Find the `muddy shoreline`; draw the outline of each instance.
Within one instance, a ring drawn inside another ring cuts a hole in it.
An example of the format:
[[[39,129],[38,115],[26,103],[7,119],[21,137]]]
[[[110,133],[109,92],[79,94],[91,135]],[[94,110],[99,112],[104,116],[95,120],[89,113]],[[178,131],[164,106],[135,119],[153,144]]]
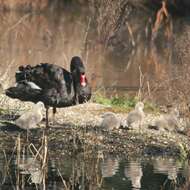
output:
[[[129,157],[131,156],[162,155],[171,156],[184,159],[189,158],[190,152],[190,144],[188,136],[180,133],[150,129],[144,126],[140,132],[138,129],[128,130],[122,128],[112,131],[107,131],[100,128],[101,115],[107,111],[112,111],[111,107],[93,103],[86,103],[86,104],[65,108],[59,109],[55,119],[56,123],[46,130],[48,138],[50,150],[50,154],[58,153],[65,154],[65,153],[74,154],[85,151],[99,151],[104,153],[121,154]],[[12,100],[4,96],[6,104],[1,101],[0,126],[0,147],[5,149],[8,148],[13,147],[18,134],[21,133],[21,136],[25,142],[25,139],[26,132],[14,126],[14,119],[25,110],[29,109],[33,103],[24,103],[17,100]],[[45,124],[44,120],[38,129],[31,130],[29,139],[33,143],[39,144]],[[127,113],[116,113],[117,117],[121,120],[127,116]],[[151,114],[147,114],[147,119],[154,116]],[[50,114],[50,120],[51,118],[51,112]]]

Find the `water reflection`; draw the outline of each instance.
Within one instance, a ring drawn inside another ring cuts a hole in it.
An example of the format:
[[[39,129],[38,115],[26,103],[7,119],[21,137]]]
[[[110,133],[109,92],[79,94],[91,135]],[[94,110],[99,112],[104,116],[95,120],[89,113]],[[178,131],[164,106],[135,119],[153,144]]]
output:
[[[105,88],[111,93],[118,93],[118,91],[125,93],[129,90],[137,91],[139,87],[139,66],[142,67],[142,71],[146,77],[144,83],[154,81],[155,78],[159,80],[165,76],[166,80],[168,76],[171,78],[176,77],[172,71],[172,64],[167,64],[172,62],[172,52],[171,43],[164,35],[164,31],[158,33],[155,40],[151,42],[151,27],[154,23],[154,19],[150,19],[150,15],[143,11],[133,11],[126,21],[129,28],[124,24],[116,30],[110,40],[106,51],[102,51],[104,44],[100,40],[101,36],[96,34],[100,23],[102,31],[106,30],[104,24],[110,19],[100,22],[102,18],[98,17],[98,12],[94,6],[90,7],[86,4],[80,5],[74,1],[54,1],[48,10],[41,12],[26,12],[12,11],[0,13],[0,54],[1,58],[0,69],[0,82],[6,88],[14,82],[14,75],[19,65],[28,64],[35,65],[44,62],[55,63],[68,69],[69,67],[69,61],[73,55],[80,55],[83,59],[89,76],[88,77],[94,89]],[[131,42],[131,38],[129,34],[129,29],[131,27],[135,42]],[[106,17],[104,10],[101,14]],[[153,89],[155,84],[150,84]],[[145,89],[148,88],[145,84]]]
[[[27,7],[31,4],[25,2],[26,6],[27,12],[11,11],[0,13],[0,54],[1,58],[0,69],[0,81],[6,89],[14,80],[14,74],[18,66],[24,64],[29,64],[34,65],[43,62],[55,63],[68,69],[69,67],[69,61],[73,55],[78,55],[82,57],[86,66],[89,80],[92,84],[93,88],[106,88],[111,93],[119,91],[125,93],[129,90],[136,91],[139,89],[140,66],[145,77],[143,85],[146,94],[149,87],[153,97],[155,98],[167,100],[174,94],[167,95],[163,89],[164,86],[171,86],[175,94],[176,81],[174,84],[175,88],[171,85],[173,80],[177,78],[180,87],[177,88],[181,90],[181,82],[184,82],[184,74],[187,68],[181,73],[182,66],[171,64],[181,62],[181,56],[184,63],[189,61],[189,59],[185,50],[188,44],[189,36],[184,35],[188,32],[189,28],[185,31],[189,23],[183,23],[184,19],[174,22],[175,27],[171,25],[173,21],[168,20],[157,29],[155,36],[152,36],[152,30],[155,20],[153,15],[144,10],[130,10],[123,19],[122,23],[114,23],[119,26],[115,28],[112,22],[117,17],[113,14],[108,16],[105,9],[96,5],[96,1],[90,1],[90,6],[85,1],[81,4],[76,1],[49,1],[45,0],[39,2],[39,8],[50,6],[46,11],[38,12],[31,12]],[[100,39],[109,37],[106,51],[103,51],[104,43]],[[13,0],[8,2],[14,5]],[[108,24],[111,28],[105,28]],[[176,42],[172,39],[176,37]],[[168,80],[168,85],[164,82]],[[111,13],[115,13],[114,9]],[[177,33],[172,35],[175,31]],[[35,6],[35,3],[31,5]],[[172,44],[176,44],[176,47]]]
[[[103,178],[107,177],[111,177],[114,176],[119,168],[119,160],[116,158],[108,156],[109,157],[105,158],[101,164],[101,170],[102,176]]]
[[[24,12],[16,12],[16,11],[0,13],[0,21],[1,25],[0,34],[0,39],[1,43],[0,46],[0,54],[2,58],[2,62],[0,64],[0,81],[5,87],[9,85],[14,81],[14,74],[16,69],[19,65],[23,65],[29,64],[34,65],[43,62],[55,63],[69,69],[69,61],[73,55],[80,55],[83,47],[83,37],[85,32],[86,26],[86,22],[85,17],[87,15],[79,14],[83,9],[83,7],[74,9],[76,8],[73,5],[73,10],[75,10],[75,13],[71,14],[72,11],[66,8],[59,10],[53,11],[49,10],[46,12],[41,13],[31,12],[26,13]],[[6,73],[6,76],[3,74]]]
[[[89,7],[84,5],[80,6],[76,3],[72,3],[70,6],[65,3],[60,8],[56,7],[40,13],[32,12],[23,12],[13,11],[0,13],[0,22],[1,26],[0,31],[0,54],[1,58],[0,69],[0,81],[5,87],[9,86],[14,80],[14,74],[18,65],[29,64],[34,65],[43,62],[55,63],[66,68],[69,68],[69,61],[73,55],[78,55],[82,56],[86,65],[88,74],[92,76],[91,81],[97,88],[101,87],[112,88],[117,88],[122,91],[128,89],[137,90],[139,85],[139,65],[142,65],[146,71],[153,70],[155,69],[150,69],[150,63],[146,63],[146,58],[144,58],[143,54],[145,47],[144,40],[139,41],[138,49],[121,53],[122,48],[127,50],[126,46],[130,46],[127,27],[123,26],[118,32],[116,36],[116,40],[118,44],[124,43],[125,47],[118,48],[116,44],[114,46],[115,49],[104,56],[102,49],[102,44],[98,42],[98,38],[96,32],[96,28],[94,24],[95,20],[91,21],[95,16],[89,9]],[[139,28],[143,28],[146,21],[140,23],[137,15],[133,21],[134,27],[134,33],[139,34],[143,40],[144,38],[144,31]],[[120,52],[120,56],[117,56],[117,52]],[[3,76],[5,72],[7,76]],[[161,54],[159,57],[163,57]]]
[[[30,180],[31,182],[29,183],[40,184],[42,183],[42,171],[40,166],[40,162],[33,157],[28,157],[30,158],[26,158],[21,161],[21,163],[19,163],[18,167],[20,171],[20,174],[24,175],[28,175],[30,176]]]
[[[188,161],[182,161],[169,157],[143,157],[127,158],[126,155],[118,155],[108,154],[98,147],[90,146],[81,142],[79,146],[69,138],[65,138],[61,133],[63,131],[59,130],[59,136],[54,134],[54,138],[60,139],[59,140],[60,147],[55,141],[51,141],[51,133],[55,133],[55,131],[49,131],[48,136],[42,130],[31,131],[31,133],[29,141],[26,140],[26,134],[19,131],[17,132],[18,136],[14,136],[10,132],[6,132],[12,135],[12,141],[15,137],[15,143],[11,146],[6,146],[6,144],[10,145],[10,139],[3,138],[4,145],[3,148],[4,150],[0,151],[0,189],[38,189],[42,190],[47,189],[55,190],[59,189],[78,190],[93,190],[102,189],[107,190],[114,189],[121,190],[125,189],[132,190],[138,189],[143,190],[173,190],[182,188],[184,185],[188,186],[190,175],[190,169]],[[68,142],[71,146],[67,146]]]
[[[141,179],[143,175],[142,167],[140,162],[136,161],[132,161],[126,166],[125,166],[124,170],[124,174],[126,178],[127,178],[131,181],[132,185],[132,189],[140,189],[141,187]]]
[[[45,189],[71,189],[75,190],[82,189],[86,190],[105,189],[105,190],[114,189],[122,190],[124,189],[133,190],[138,189],[145,190],[149,189],[153,190],[157,190],[161,188],[164,190],[173,190],[182,186],[188,181],[189,175],[189,164],[188,166],[172,158],[162,158],[160,157],[147,159],[147,158],[122,159],[111,155],[104,155],[104,158],[99,159],[96,153],[86,155],[84,152],[74,156],[63,155],[50,156],[48,160],[48,170],[46,170],[45,181],[45,186],[42,186],[43,182],[44,184],[42,167],[40,159],[35,156],[22,156],[18,165],[18,157],[13,157],[9,156],[10,162],[7,170],[5,170],[6,163],[6,159],[1,151],[0,157],[1,177],[1,187],[4,189],[14,189],[17,185],[17,189]],[[18,169],[19,175],[16,176],[15,173]],[[50,146],[49,153],[52,155],[52,151]],[[6,175],[4,171],[7,171]]]
[[[167,176],[169,180],[174,180],[175,182],[177,178],[177,174],[180,169],[181,166],[177,165],[175,160],[171,158],[169,159],[162,158],[158,158],[153,161],[154,171],[154,173],[161,173],[167,175]]]

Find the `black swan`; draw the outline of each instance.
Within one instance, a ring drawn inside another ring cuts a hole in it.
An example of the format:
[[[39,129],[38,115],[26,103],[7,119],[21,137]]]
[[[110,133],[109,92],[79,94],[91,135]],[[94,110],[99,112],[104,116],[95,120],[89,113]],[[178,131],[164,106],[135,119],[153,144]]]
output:
[[[38,65],[34,66],[26,65],[28,66],[20,66],[18,71],[17,71],[15,76],[16,78],[16,85],[7,89],[6,91],[6,95],[12,98],[16,98],[25,101],[30,101],[36,103],[40,101],[43,102],[46,108],[46,124],[48,127],[48,108],[53,106],[53,116],[56,112],[56,107],[65,107],[83,103],[88,101],[91,97],[91,88],[89,84],[85,75],[85,68],[82,61],[80,57],[74,56],[71,61],[70,68],[70,72],[63,68],[57,65],[46,63],[42,63]]]

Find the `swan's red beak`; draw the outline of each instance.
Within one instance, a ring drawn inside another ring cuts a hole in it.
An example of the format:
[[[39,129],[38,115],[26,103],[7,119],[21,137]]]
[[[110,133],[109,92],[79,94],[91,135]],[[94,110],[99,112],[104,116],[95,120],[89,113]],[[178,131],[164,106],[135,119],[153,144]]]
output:
[[[80,83],[82,87],[85,87],[87,84],[87,80],[85,74],[81,74],[80,77]]]

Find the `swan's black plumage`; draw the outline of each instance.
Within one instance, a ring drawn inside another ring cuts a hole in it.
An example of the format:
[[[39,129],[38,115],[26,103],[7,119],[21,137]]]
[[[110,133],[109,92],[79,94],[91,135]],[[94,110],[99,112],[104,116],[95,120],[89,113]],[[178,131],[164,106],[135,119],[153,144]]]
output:
[[[28,66],[20,66],[18,70],[15,75],[17,84],[13,87],[8,88],[6,91],[6,95],[12,98],[16,98],[25,101],[31,101],[35,103],[41,100],[45,105],[48,110],[49,105],[54,108],[54,114],[57,107],[65,107],[74,105],[78,103],[83,103],[87,101],[91,98],[91,89],[88,83],[87,79],[85,75],[85,68],[80,57],[76,56],[72,58],[70,66],[70,72],[61,67],[57,65],[46,63],[42,63],[38,65],[34,66],[26,65]]]

